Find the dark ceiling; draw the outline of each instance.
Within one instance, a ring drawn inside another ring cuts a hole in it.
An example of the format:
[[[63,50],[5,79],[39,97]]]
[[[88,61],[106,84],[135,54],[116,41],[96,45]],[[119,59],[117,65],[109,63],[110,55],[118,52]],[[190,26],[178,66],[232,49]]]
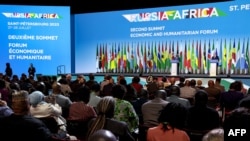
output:
[[[169,6],[193,4],[206,3],[216,2],[227,1],[231,1],[229,0],[175,0],[171,1],[167,0],[0,0],[0,4],[23,5],[38,5],[59,6],[70,6],[71,8],[71,13],[73,14],[78,13],[99,12],[105,11],[120,10],[132,9],[141,8],[162,7]]]

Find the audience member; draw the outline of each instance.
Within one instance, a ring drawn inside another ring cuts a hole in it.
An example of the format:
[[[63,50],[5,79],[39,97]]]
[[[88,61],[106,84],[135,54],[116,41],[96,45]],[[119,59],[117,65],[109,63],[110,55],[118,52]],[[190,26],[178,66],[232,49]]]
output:
[[[190,80],[186,80],[185,82],[185,86],[180,88],[180,97],[183,98],[188,99],[190,102],[191,105],[193,103],[195,94],[197,90],[191,87],[190,84]]]
[[[189,100],[182,98],[180,98],[180,90],[179,86],[171,86],[170,89],[170,94],[169,98],[168,96],[166,100],[170,102],[178,103],[182,104],[185,108],[189,108],[191,105],[189,101]]]
[[[196,88],[200,89],[204,89],[205,88],[202,84],[202,80],[197,80],[197,84]]]
[[[86,122],[93,118],[97,116],[95,111],[93,107],[89,105],[88,104],[90,97],[90,90],[87,86],[83,86],[77,91],[76,95],[77,99],[70,105],[69,112],[68,120],[72,120]]]
[[[66,131],[66,121],[62,116],[61,118],[62,112],[62,110],[60,106],[55,102],[55,98],[51,97],[47,97],[48,99],[46,100],[50,103],[48,103],[45,101],[45,97],[43,93],[39,91],[35,91],[30,94],[29,95],[29,100],[31,105],[30,108],[30,114],[34,117],[39,118],[37,119],[44,118],[50,118],[50,117],[54,118],[57,123],[57,126],[61,128],[58,129],[58,132],[63,131],[63,132]]]
[[[179,83],[177,84],[180,88],[185,86],[185,77],[180,77],[179,79]]]
[[[138,115],[137,115],[133,106],[129,101],[123,99],[124,96],[126,92],[126,88],[124,86],[120,85],[116,85],[112,87],[112,94],[115,99],[115,104],[114,119],[118,120],[119,121],[123,121],[127,123],[131,133],[135,132],[136,130],[137,128],[138,130],[139,120]]]
[[[163,90],[158,90],[155,94],[153,99],[148,101],[142,105],[142,109],[143,123],[144,126],[150,128],[148,127],[153,127],[158,125],[158,120],[157,120],[160,114],[160,111],[170,102],[166,101],[166,95],[167,95],[165,91]]]
[[[115,105],[115,100],[114,98],[110,96],[105,96],[107,97],[103,97],[97,106],[97,118],[92,119],[89,123],[89,125],[87,137],[89,139],[91,139],[91,136],[97,131],[101,129],[103,129],[111,131],[117,138],[117,140],[122,141],[134,141],[134,138],[133,138],[126,122],[122,121],[115,120],[113,117],[114,117]]]
[[[97,84],[97,80],[96,82],[95,77],[93,73],[89,73],[88,78],[89,76],[89,80],[85,83],[87,84],[84,84],[90,88],[95,84]]]
[[[6,87],[6,82],[4,80],[0,79],[0,99],[1,99],[7,102],[8,106],[10,102],[10,93],[8,89]]]
[[[207,86],[204,90],[207,92],[208,96],[208,106],[215,109],[218,108],[219,104],[219,99],[221,95],[221,93],[220,89],[216,88],[215,85],[214,81],[213,80],[209,80],[208,83],[208,88]]]
[[[225,92],[225,88],[222,84],[221,86],[221,78],[219,77],[217,77],[215,81],[215,86],[214,84],[215,88],[218,88],[222,94],[223,91],[224,92]]]
[[[173,141],[190,141],[190,139],[188,135],[183,129],[185,124],[186,114],[186,108],[181,105],[182,104],[172,103],[168,103],[161,112],[159,117],[158,120],[159,124],[155,127],[149,128],[147,132],[147,141],[162,141],[166,140]]]
[[[50,131],[42,121],[30,115],[30,104],[28,99],[28,95],[29,95],[27,91],[20,91],[14,94],[13,95],[12,104],[12,108],[14,112],[13,114],[7,117],[0,119],[0,125],[1,138],[7,140],[15,141],[19,140],[32,141],[51,141],[51,139],[52,135]]]
[[[132,80],[131,86],[132,85],[135,89],[137,94],[141,92],[141,90],[143,87],[143,86],[140,82],[140,77],[138,76],[134,76]]]
[[[143,90],[142,88],[141,93],[138,94],[138,98],[134,101],[131,102],[134,108],[137,115],[138,115],[140,125],[141,124],[143,124],[143,119],[142,112],[141,108],[142,110],[142,105],[148,101],[148,91],[144,89]]]
[[[236,83],[234,82],[230,84],[229,89],[228,91],[221,93],[220,102],[220,107],[223,111],[224,109],[226,113],[231,111],[238,107],[239,105],[240,100],[244,98],[244,94],[239,91],[236,91]]]
[[[206,132],[212,129],[217,128],[220,126],[220,120],[218,112],[214,109],[207,106],[208,96],[209,95],[205,92],[207,91],[199,90],[195,95],[195,102],[193,106],[188,109],[187,122],[187,129],[192,130],[200,131],[204,131]]]
[[[87,133],[87,129],[88,123],[91,119],[97,117],[96,112],[93,107],[87,104],[89,102],[90,96],[90,88],[89,90],[88,86],[82,86],[77,92],[75,95],[76,95],[76,99],[71,105],[69,111],[69,115],[67,119],[67,129],[70,134],[75,136],[80,139],[84,139],[85,138]]]
[[[70,98],[66,96],[63,95],[61,89],[61,84],[56,82],[56,84],[55,82],[52,86],[52,96],[55,97],[56,102],[62,109],[62,116],[66,119],[67,119],[69,112],[70,104],[71,106],[72,102]]]
[[[6,101],[2,100],[0,100],[0,118],[10,116],[12,113],[13,115],[13,110],[8,106]]]
[[[203,136],[202,141],[224,141],[224,130],[221,128],[216,128],[211,130]]]
[[[88,104],[93,107],[96,108],[98,103],[99,103],[101,99],[100,94],[100,84],[96,83],[95,85],[94,83],[90,89],[91,89],[90,98],[90,99],[88,103]]]

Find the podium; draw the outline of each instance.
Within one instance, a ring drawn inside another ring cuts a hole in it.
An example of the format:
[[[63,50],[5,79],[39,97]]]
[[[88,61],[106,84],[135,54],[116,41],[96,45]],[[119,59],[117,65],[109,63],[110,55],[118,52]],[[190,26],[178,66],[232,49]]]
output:
[[[179,73],[179,60],[171,60],[171,75],[173,76],[177,76]]]
[[[211,59],[210,62],[210,67],[209,72],[210,76],[216,76],[217,74],[217,68],[218,60],[216,59]]]

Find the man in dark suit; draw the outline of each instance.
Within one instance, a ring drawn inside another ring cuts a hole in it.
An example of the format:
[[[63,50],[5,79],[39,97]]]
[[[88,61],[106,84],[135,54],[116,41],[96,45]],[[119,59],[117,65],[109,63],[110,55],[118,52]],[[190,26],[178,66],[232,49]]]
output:
[[[219,61],[220,61],[219,57],[215,51],[211,59],[213,60],[217,60],[216,67],[216,72],[218,75],[218,71]]]

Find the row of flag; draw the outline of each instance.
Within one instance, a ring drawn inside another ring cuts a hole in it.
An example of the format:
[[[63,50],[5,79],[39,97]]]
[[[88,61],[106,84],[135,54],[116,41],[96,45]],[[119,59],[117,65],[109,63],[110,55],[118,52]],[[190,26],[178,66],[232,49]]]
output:
[[[186,73],[190,72],[195,73],[208,73],[210,66],[209,62],[213,55],[219,58],[218,68],[219,66],[221,73],[227,74],[230,73],[235,73],[238,71],[243,74],[249,73],[249,39],[241,38],[235,39],[220,39],[198,40],[162,41],[140,42],[128,42],[110,43],[106,43],[98,44],[96,48],[96,67],[98,72],[161,72],[166,73],[170,72],[171,68],[171,60],[177,58],[179,59],[179,69],[181,73]]]

